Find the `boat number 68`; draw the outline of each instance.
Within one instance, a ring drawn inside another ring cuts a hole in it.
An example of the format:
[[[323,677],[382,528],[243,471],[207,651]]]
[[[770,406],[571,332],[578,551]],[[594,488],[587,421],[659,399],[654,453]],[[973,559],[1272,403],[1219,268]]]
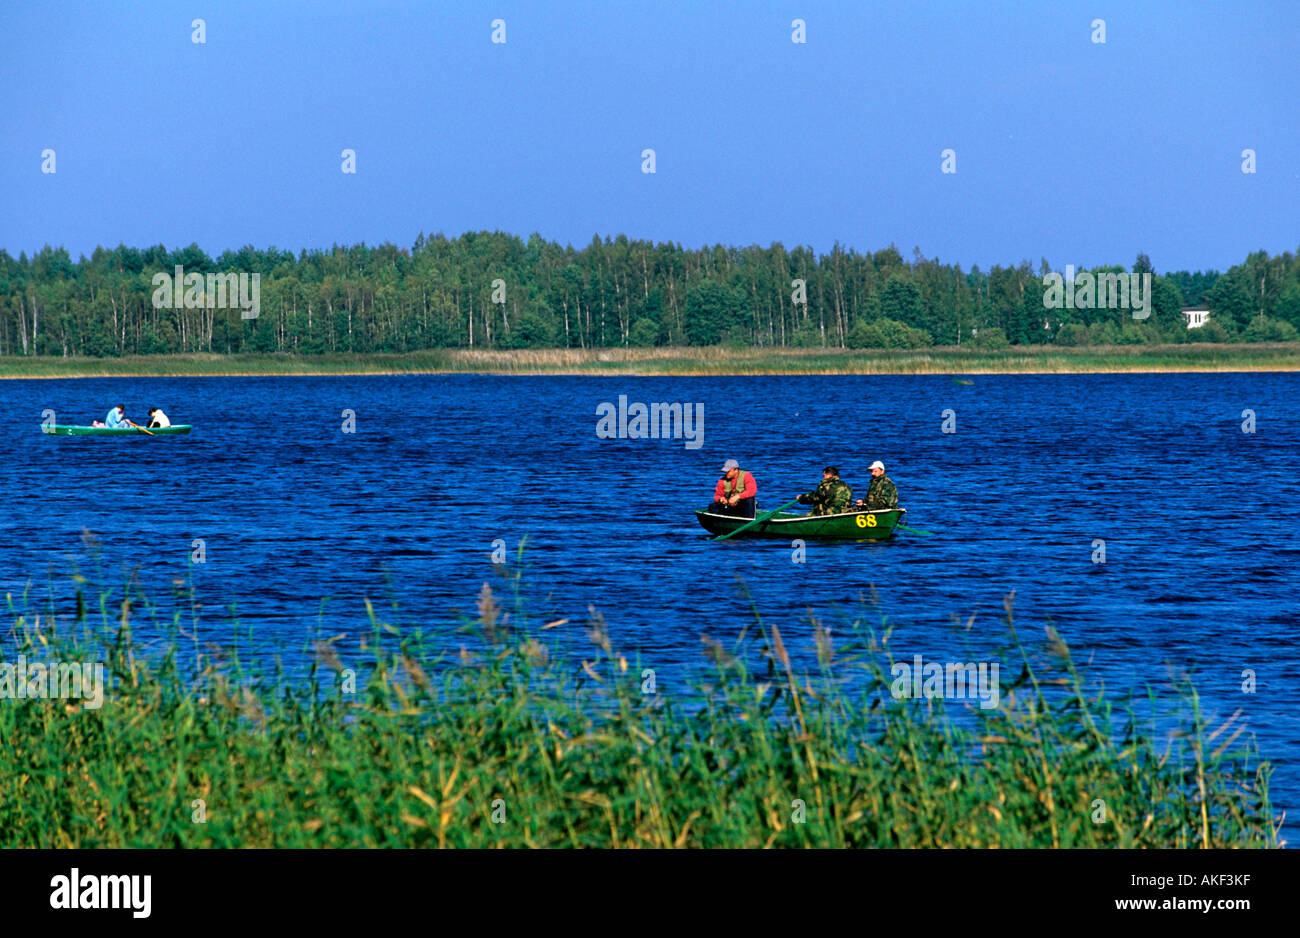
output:
[[[861,514],[856,517],[856,524],[860,527],[873,527],[877,526],[877,520],[875,514],[869,514],[863,515]]]

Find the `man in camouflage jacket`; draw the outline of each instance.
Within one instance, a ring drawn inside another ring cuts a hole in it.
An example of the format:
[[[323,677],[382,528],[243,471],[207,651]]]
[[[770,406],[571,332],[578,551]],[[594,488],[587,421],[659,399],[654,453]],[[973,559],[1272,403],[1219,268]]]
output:
[[[893,509],[898,507],[898,498],[896,486],[885,474],[885,468],[882,462],[876,461],[871,464],[872,480],[869,485],[865,499],[858,499],[855,506],[870,509]]]
[[[852,504],[852,493],[850,487],[838,477],[838,469],[832,465],[823,469],[823,480],[814,491],[798,495],[798,501],[803,504],[813,505],[811,515],[825,515],[849,511]]]

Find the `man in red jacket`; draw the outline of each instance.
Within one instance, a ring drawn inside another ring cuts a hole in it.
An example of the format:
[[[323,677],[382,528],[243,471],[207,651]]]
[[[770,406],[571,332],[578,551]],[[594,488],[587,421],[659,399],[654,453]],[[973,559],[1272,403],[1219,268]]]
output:
[[[738,462],[733,459],[727,459],[722,468],[723,476],[718,481],[715,488],[714,501],[707,510],[712,513],[729,515],[747,518],[755,518],[756,483],[752,474],[739,468]]]

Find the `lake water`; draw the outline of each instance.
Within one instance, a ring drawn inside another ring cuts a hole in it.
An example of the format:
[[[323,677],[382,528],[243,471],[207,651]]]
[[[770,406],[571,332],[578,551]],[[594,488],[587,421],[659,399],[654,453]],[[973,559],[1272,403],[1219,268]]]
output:
[[[1276,770],[1271,791],[1293,842],[1300,810],[1300,600],[1300,374],[1177,374],[1173,375],[978,376],[966,387],[945,376],[674,378],[415,376],[0,381],[5,407],[0,463],[8,510],[0,514],[0,590],[63,604],[74,563],[88,570],[83,528],[99,538],[105,582],[119,589],[131,567],[160,602],[187,576],[194,540],[202,540],[206,560],[191,569],[209,638],[218,639],[230,602],[268,648],[299,661],[311,631],[357,637],[368,631],[363,599],[399,604],[399,623],[447,630],[449,650],[461,643],[452,610],[471,612],[497,538],[513,547],[526,535],[526,589],[537,618],[567,616],[576,642],[593,603],[604,613],[616,645],[667,675],[701,661],[701,633],[729,639],[752,618],[734,577],[743,576],[761,611],[796,646],[811,647],[809,611],[833,624],[862,612],[860,597],[873,583],[896,629],[895,653],[966,661],[951,620],[975,618],[966,640],[1002,647],[1002,599],[1014,590],[1018,626],[1028,638],[1052,623],[1111,692],[1125,693],[1183,671],[1193,676],[1213,726],[1240,709]],[[934,533],[881,543],[808,545],[801,564],[787,542],[708,541],[690,511],[708,501],[722,461],[732,456],[757,477],[761,510],[815,486],[822,466],[834,462],[852,487],[864,490],[871,460],[884,460],[913,526]],[[683,439],[598,439],[597,406],[632,401],[704,404],[703,446],[690,448]],[[188,437],[113,439],[44,436],[37,428],[47,408],[63,423],[90,423],[120,401],[138,422],[150,405],[197,429]],[[1242,693],[1247,668],[1257,675],[1256,693]],[[942,432],[946,410],[952,410],[956,432]],[[1246,409],[1254,413],[1254,433],[1243,432]],[[347,410],[355,414],[355,432],[344,432]]]

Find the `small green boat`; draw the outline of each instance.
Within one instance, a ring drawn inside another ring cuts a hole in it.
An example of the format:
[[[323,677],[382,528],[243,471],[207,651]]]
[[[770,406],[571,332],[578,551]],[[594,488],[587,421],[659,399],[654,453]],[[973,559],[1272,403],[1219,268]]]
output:
[[[768,519],[736,535],[736,539],[747,538],[759,538],[791,541],[795,539],[816,540],[884,540],[892,536],[906,509],[884,509],[880,510],[861,510],[829,515],[798,514],[787,512],[779,512]],[[712,535],[727,534],[749,523],[752,519],[717,514],[698,509],[695,513],[701,525]]]
[[[116,428],[70,425],[50,425],[42,424],[42,430],[45,434],[54,435],[89,436],[138,436],[188,434],[193,425],[173,425],[163,428],[151,428],[146,433],[144,429],[132,428]]]

